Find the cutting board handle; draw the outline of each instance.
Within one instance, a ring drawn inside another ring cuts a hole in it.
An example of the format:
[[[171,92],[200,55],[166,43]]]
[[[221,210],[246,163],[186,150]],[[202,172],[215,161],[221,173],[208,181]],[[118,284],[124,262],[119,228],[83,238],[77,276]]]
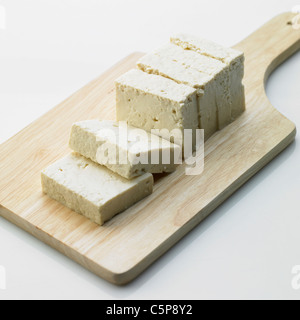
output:
[[[289,13],[284,13],[274,18],[237,45],[235,47],[245,53],[246,61],[246,69],[245,71],[248,75],[248,79],[253,79],[253,82],[259,81],[264,85],[269,76],[275,68],[276,68],[289,57],[297,51],[300,50],[300,15],[295,13],[287,12]]]

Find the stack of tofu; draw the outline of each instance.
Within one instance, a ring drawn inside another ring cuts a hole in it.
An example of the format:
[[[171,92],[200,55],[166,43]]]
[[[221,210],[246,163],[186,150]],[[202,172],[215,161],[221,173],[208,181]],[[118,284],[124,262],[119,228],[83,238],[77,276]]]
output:
[[[206,40],[185,35],[178,35],[171,38],[171,43],[164,46],[143,57],[137,64],[138,69],[131,70],[116,81],[117,107],[117,120],[127,121],[131,125],[149,130],[156,129],[180,130],[182,134],[174,138],[174,142],[178,144],[184,144],[184,129],[204,129],[206,140],[212,136],[215,132],[224,128],[240,116],[245,111],[245,94],[242,82],[244,74],[244,53],[230,48],[226,48]],[[166,139],[170,139],[168,133],[162,132],[161,136]]]
[[[72,127],[69,146],[74,152],[50,166],[42,172],[42,185],[44,193],[76,212],[83,215],[99,225],[103,224],[117,214],[125,210],[153,192],[154,179],[152,173],[174,172],[181,156],[181,147],[149,133],[140,134],[137,128],[126,126],[122,132],[121,123],[113,121],[88,120],[76,123]],[[163,162],[164,155],[168,155],[169,161]],[[151,162],[152,158],[156,159],[155,163]]]
[[[117,122],[94,120],[84,121],[74,124],[71,131],[70,146],[74,152],[53,164],[42,172],[42,185],[44,193],[78,213],[101,225],[117,214],[125,210],[153,192],[153,173],[173,172],[182,158],[185,129],[194,132],[198,129],[204,130],[206,140],[219,130],[223,129],[243,113],[245,109],[245,96],[242,81],[244,73],[244,53],[223,47],[206,40],[184,35],[171,37],[172,42],[143,57],[137,64],[138,68],[128,72],[116,80],[116,94]],[[147,135],[139,135],[139,143],[129,138],[139,128],[144,129]],[[121,128],[126,123],[126,135],[125,142]],[[169,162],[164,162],[163,154],[169,154]],[[195,150],[196,134],[193,134],[192,145]],[[157,160],[153,163],[153,156]]]

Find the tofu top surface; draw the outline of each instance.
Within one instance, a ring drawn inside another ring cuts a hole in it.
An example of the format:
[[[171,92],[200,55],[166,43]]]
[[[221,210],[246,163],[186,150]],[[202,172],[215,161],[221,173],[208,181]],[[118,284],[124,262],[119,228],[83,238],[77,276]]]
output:
[[[207,56],[203,55],[191,50],[185,50],[180,46],[171,43],[163,46],[153,51],[152,54],[158,56],[163,59],[164,58],[172,59],[172,61],[177,62],[181,64],[185,67],[195,69],[199,72],[205,73],[205,74],[214,76],[218,74],[224,70],[227,66],[226,64],[220,61]]]
[[[209,40],[204,39],[200,37],[197,37],[185,34],[178,34],[171,37],[171,42],[175,44],[179,45],[186,49],[195,50],[204,55],[208,56],[221,61],[227,64],[229,64],[235,60],[243,58],[244,55],[243,52],[230,48],[225,47],[215,43]]]
[[[180,104],[184,103],[192,96],[197,93],[197,90],[189,86],[183,84],[179,84],[172,80],[156,75],[149,74],[137,69],[133,69],[126,73],[116,80],[116,84],[121,85],[128,86],[134,89],[137,89],[145,92],[151,94],[176,102]]]
[[[75,153],[73,153],[62,159],[59,160],[41,172],[43,174],[77,194],[78,194],[97,206],[104,204],[118,195],[136,186],[141,182],[152,178],[152,174],[145,174],[132,180],[128,180],[114,173],[108,169],[89,160]]]
[[[172,56],[168,55],[164,55],[160,56],[154,53],[150,53],[143,57],[138,61],[138,67],[142,69],[143,71],[151,73],[158,74],[171,79],[177,82],[185,84],[197,89],[203,89],[204,86],[214,78],[214,77],[205,73],[201,72],[197,70],[184,65],[174,60]]]
[[[126,139],[125,144],[129,153],[137,154],[138,153],[147,153],[153,150],[162,149],[172,149],[180,151],[181,147],[170,142],[156,135],[149,133],[144,130],[136,128],[131,126],[127,126],[127,140]],[[108,141],[112,143],[112,144],[116,144],[119,148],[123,148],[123,141],[122,137],[126,137],[123,130],[126,128],[122,127],[122,123],[117,122],[112,120],[87,120],[85,121],[77,122],[72,126],[76,126],[96,136],[101,141]]]

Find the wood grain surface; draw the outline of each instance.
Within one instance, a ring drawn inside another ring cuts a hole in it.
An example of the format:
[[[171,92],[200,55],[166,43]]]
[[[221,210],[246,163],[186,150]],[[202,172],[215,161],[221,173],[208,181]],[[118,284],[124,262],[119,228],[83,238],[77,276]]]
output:
[[[266,96],[264,84],[271,72],[281,63],[300,48],[300,30],[293,27],[292,20],[295,14],[285,13],[275,18],[235,47],[245,52],[246,60],[245,82],[247,111],[235,122],[211,138],[205,145],[205,170],[201,176],[186,176],[184,164],[174,173],[156,180],[154,194],[140,202],[101,227],[66,208],[42,194],[40,180],[40,171],[58,159],[69,153],[68,142],[71,125],[77,121],[89,119],[115,119],[115,103],[114,80],[119,76],[134,66],[137,60],[143,54],[135,53],[128,57],[23,130],[15,136],[0,146],[0,214],[7,219],[103,278],[118,285],[130,282],[178,241],[293,141],[296,133],[295,125],[271,106]]]

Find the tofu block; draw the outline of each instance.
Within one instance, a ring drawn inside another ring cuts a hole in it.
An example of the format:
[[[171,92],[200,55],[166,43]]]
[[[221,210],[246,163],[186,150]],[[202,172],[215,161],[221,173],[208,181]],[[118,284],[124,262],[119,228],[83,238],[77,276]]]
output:
[[[153,189],[153,176],[150,174],[144,174],[143,176],[130,180],[121,177],[108,169],[89,160],[77,154],[73,153],[51,165],[42,172],[41,176],[43,192],[52,198],[78,213],[83,215],[99,225],[103,225],[107,221],[117,214],[125,210],[140,200],[151,194]]]
[[[245,90],[242,81],[244,74],[244,62],[245,58],[243,53],[237,50],[230,48],[226,48],[211,41],[205,39],[184,34],[179,34],[171,37],[171,42],[185,49],[196,52],[204,56],[212,58],[228,65],[230,74],[230,89],[232,104],[232,117],[233,121],[245,111]]]
[[[196,69],[201,72],[214,76],[226,69],[227,64],[207,56],[203,55],[191,50],[187,50],[182,48],[182,47],[172,43],[168,43],[153,51],[152,53],[161,57],[166,56],[170,56],[176,62],[180,63],[185,66]]]
[[[197,90],[188,86],[177,83],[169,79],[156,75],[149,74],[136,69],[133,69],[116,80],[116,97],[117,121],[125,121],[132,126],[143,129],[149,132],[154,129],[157,129],[156,134],[173,143],[183,146],[184,144],[183,138],[185,129],[191,129],[194,133],[198,127]],[[192,144],[195,145],[195,140]]]
[[[222,129],[231,123],[231,112],[232,104],[230,98],[230,94],[228,89],[229,85],[229,70],[228,66],[221,62],[214,59],[199,55],[199,54],[192,51],[185,50],[180,47],[173,44],[168,44],[160,48],[142,58],[138,63],[139,68],[145,71],[151,70],[150,64],[157,66],[158,62],[161,61],[160,68],[166,68],[166,66],[162,66],[162,63],[170,65],[169,66],[168,70],[171,70],[170,62],[173,62],[175,68],[176,64],[182,66],[184,73],[186,69],[190,73],[196,74],[200,73],[205,80],[205,83],[199,86],[203,88],[204,96],[202,104],[207,103],[209,104],[202,109],[207,110],[209,106],[214,109],[216,107],[217,128],[214,132],[206,129],[207,135],[208,137],[217,130]],[[202,123],[201,128],[211,127]],[[212,98],[216,102],[212,105]],[[210,121],[214,121],[210,115]],[[189,83],[182,82],[186,84],[192,85]],[[179,69],[177,73],[178,75],[180,73]],[[215,110],[211,110],[211,112],[215,112]]]
[[[199,128],[205,130],[205,138],[207,139],[218,130],[217,111],[217,107],[215,97],[215,83],[212,77],[193,69],[189,69],[174,60],[168,56],[160,56],[153,54],[149,54],[138,61],[138,66],[141,70],[150,74],[156,74],[170,79],[182,84],[190,86],[196,89],[197,91],[198,118]]]
[[[171,172],[175,171],[177,166],[182,158],[182,148],[146,131],[132,127],[128,127],[114,121],[108,121],[91,120],[75,123],[72,128],[69,145],[71,149],[97,163],[105,166],[125,178],[130,179],[148,173],[156,173]]]

